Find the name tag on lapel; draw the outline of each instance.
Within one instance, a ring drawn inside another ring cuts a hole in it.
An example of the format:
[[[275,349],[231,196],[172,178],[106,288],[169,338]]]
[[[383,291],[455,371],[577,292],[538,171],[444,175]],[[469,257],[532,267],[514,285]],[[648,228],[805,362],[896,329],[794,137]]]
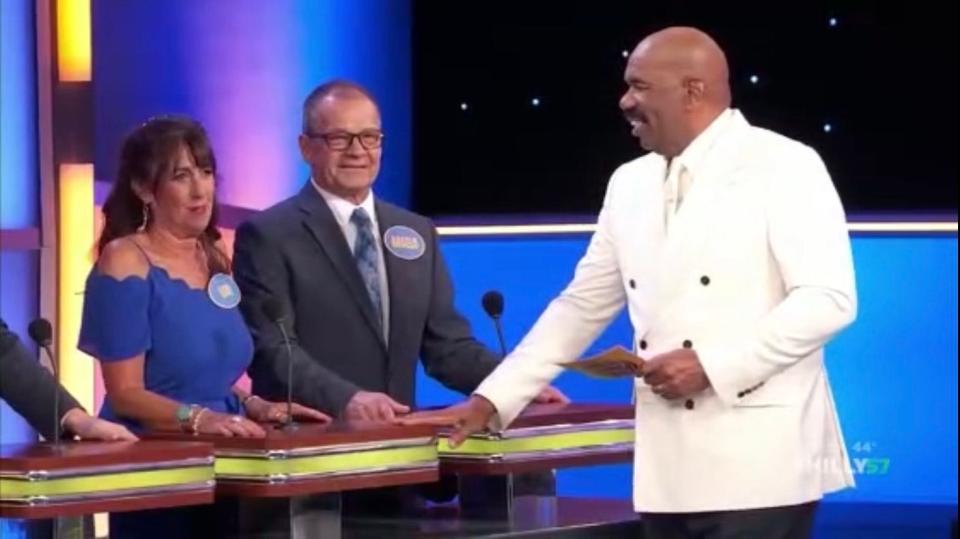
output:
[[[397,257],[406,260],[415,260],[421,257],[425,252],[426,248],[425,241],[419,233],[411,228],[397,225],[389,228],[384,234],[384,244],[388,251]]]

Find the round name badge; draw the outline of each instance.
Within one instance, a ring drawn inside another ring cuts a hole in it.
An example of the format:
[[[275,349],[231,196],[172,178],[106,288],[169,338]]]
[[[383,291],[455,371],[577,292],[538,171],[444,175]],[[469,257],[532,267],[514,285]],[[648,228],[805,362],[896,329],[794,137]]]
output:
[[[210,278],[207,289],[208,295],[215,305],[225,309],[231,309],[235,307],[240,303],[241,295],[239,288],[233,278],[228,274],[218,273]]]
[[[390,227],[384,234],[384,243],[386,247],[391,253],[399,258],[406,260],[415,260],[421,257],[425,253],[426,247],[423,237],[417,232],[411,228],[399,225]]]

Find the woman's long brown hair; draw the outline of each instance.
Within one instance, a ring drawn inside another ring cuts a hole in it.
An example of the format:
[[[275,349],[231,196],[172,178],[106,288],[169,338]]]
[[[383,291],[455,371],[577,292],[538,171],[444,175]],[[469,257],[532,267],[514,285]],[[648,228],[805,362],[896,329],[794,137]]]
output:
[[[170,176],[174,170],[181,148],[185,148],[190,152],[198,167],[211,169],[216,176],[216,160],[205,130],[198,122],[186,117],[166,116],[150,119],[130,133],[123,142],[116,179],[102,210],[105,218],[103,231],[98,241],[97,250],[98,254],[113,240],[137,232],[144,220],[144,202],[136,195],[134,184],[154,193],[159,182]],[[215,244],[222,237],[217,227],[217,205],[214,200],[210,221],[199,239],[207,259],[208,268],[211,273],[229,273],[230,264],[228,256]]]

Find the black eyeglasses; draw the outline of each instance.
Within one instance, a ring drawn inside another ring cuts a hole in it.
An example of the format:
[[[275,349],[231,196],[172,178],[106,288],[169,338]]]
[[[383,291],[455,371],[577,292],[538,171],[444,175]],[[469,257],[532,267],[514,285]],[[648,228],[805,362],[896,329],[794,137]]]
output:
[[[370,130],[357,133],[352,133],[340,131],[313,134],[305,133],[305,136],[311,139],[322,139],[328,146],[331,150],[346,150],[352,145],[355,138],[359,140],[362,147],[368,150],[382,147],[382,142],[384,135],[381,131]]]

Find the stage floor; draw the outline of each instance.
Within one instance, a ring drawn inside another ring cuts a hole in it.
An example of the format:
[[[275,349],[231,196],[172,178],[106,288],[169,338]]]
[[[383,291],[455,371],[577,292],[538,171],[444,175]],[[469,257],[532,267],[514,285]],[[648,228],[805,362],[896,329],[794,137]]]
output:
[[[834,502],[829,502],[821,505],[817,516],[814,539],[930,539],[954,537],[951,533],[951,527],[957,518],[957,505],[895,504],[877,504]]]
[[[504,538],[509,537],[566,539],[577,538],[642,538],[642,528],[628,501],[592,499],[560,498],[555,506],[531,499],[523,499],[512,522],[505,519],[462,519],[454,506],[437,506],[418,518],[362,519],[347,519],[344,523],[344,537],[352,539],[416,537],[427,538],[468,537]],[[957,517],[957,505],[885,504],[872,504],[828,502],[820,505],[815,526],[814,539],[946,539],[951,537],[951,526]]]
[[[454,505],[436,506],[418,517],[376,518],[348,518],[343,521],[342,535],[344,539],[463,538],[526,538],[530,539],[617,538],[643,539],[642,528],[628,501],[616,499],[559,498],[556,505],[522,498],[514,520],[492,518],[488,519],[463,519]],[[951,528],[957,517],[957,505],[889,504],[874,504],[830,502],[821,505],[816,521],[814,539],[945,539],[958,536]],[[30,525],[23,521],[0,521],[0,536],[16,538],[49,537],[49,521],[36,521]],[[288,534],[276,534],[277,539],[286,538]],[[255,539],[272,539],[272,536],[260,536]]]

